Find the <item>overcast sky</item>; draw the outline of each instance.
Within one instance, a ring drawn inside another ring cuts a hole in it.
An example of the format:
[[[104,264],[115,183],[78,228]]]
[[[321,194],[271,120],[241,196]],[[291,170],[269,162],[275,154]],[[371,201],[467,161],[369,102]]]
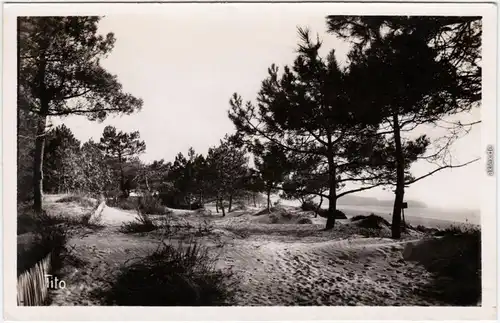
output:
[[[325,52],[334,48],[338,59],[343,61],[348,49],[347,45],[326,34],[325,16],[332,12],[319,12],[312,7],[281,7],[270,5],[264,10],[260,6],[258,11],[249,6],[221,6],[216,10],[207,11],[206,6],[194,6],[187,10],[172,6],[171,12],[145,16],[118,15],[105,17],[100,24],[101,33],[113,32],[117,40],[114,50],[103,62],[105,68],[117,75],[125,90],[144,100],[144,107],[140,113],[120,118],[109,118],[102,123],[92,123],[81,117],[71,117],[63,120],[81,141],[85,141],[92,137],[98,141],[105,126],[112,125],[123,131],[138,130],[148,146],[142,158],[145,162],[160,159],[172,160],[178,152],[186,153],[190,145],[198,152],[205,154],[210,146],[216,145],[225,134],[234,132],[234,128],[227,116],[230,96],[235,92],[241,94],[244,100],[254,100],[261,82],[267,76],[267,68],[273,63],[280,65],[293,63],[298,38],[296,30],[297,25],[309,27],[323,39]],[[446,208],[480,208],[480,179],[478,175],[483,169],[483,163],[476,163],[465,168],[443,171],[411,186],[406,192],[406,199],[418,199],[429,205]],[[464,162],[479,156],[480,126],[454,145],[454,156],[457,162]],[[374,189],[359,195],[392,199],[392,192]],[[419,163],[412,167],[414,175],[424,174],[436,166]],[[464,120],[480,119],[479,111],[474,111],[472,116],[460,117]]]

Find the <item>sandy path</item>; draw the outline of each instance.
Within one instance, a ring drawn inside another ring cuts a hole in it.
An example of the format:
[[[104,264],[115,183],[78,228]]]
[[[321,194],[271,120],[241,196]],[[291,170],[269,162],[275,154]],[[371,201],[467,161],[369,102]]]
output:
[[[430,305],[427,301],[418,296],[415,291],[431,277],[419,267],[406,263],[402,257],[405,242],[384,241],[380,239],[361,239],[311,243],[290,243],[251,241],[242,241],[227,249],[219,260],[220,267],[229,267],[238,273],[242,284],[242,292],[238,297],[238,305],[248,306],[267,305],[369,305],[373,306],[386,305]]]

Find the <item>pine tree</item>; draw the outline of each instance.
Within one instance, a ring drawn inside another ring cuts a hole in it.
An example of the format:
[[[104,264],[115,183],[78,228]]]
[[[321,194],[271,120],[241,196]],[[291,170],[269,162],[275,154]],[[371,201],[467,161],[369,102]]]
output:
[[[100,64],[100,59],[110,53],[116,40],[111,32],[105,36],[98,35],[97,29],[100,17],[18,17],[18,97],[23,96],[30,112],[36,115],[37,130],[35,142],[33,175],[34,209],[39,212],[42,210],[43,178],[43,161],[47,120],[49,116],[83,115],[92,120],[103,120],[110,114],[115,113],[130,114],[142,108],[142,100],[123,92],[122,87],[115,76],[106,71]]]
[[[105,126],[99,145],[101,150],[111,162],[114,169],[118,171],[119,175],[120,189],[124,197],[128,197],[131,189],[131,183],[127,179],[125,175],[125,167],[126,163],[144,152],[146,148],[145,142],[140,140],[140,135],[138,131],[127,133],[121,131],[117,131],[115,127],[111,126]]]
[[[234,94],[230,102],[231,107],[229,114],[239,133],[250,146],[255,145],[255,139],[278,146],[285,152],[294,166],[289,179],[299,178],[304,179],[302,165],[308,165],[309,175],[314,182],[318,178],[327,178],[326,187],[328,194],[322,193],[318,190],[311,191],[301,190],[300,194],[312,194],[329,199],[328,219],[326,229],[334,228],[337,199],[344,195],[382,185],[382,183],[374,182],[376,178],[372,174],[379,171],[380,165],[375,163],[372,157],[372,150],[382,148],[381,139],[374,135],[378,127],[377,121],[363,117],[363,112],[350,102],[357,89],[349,81],[349,70],[340,68],[333,51],[325,59],[318,54],[322,44],[319,40],[313,41],[308,30],[299,28],[300,43],[297,56],[292,67],[285,66],[281,74],[275,64],[268,69],[268,78],[263,81],[257,100],[257,106],[248,101],[245,105],[239,95]],[[347,181],[366,184],[359,188],[341,191]]]

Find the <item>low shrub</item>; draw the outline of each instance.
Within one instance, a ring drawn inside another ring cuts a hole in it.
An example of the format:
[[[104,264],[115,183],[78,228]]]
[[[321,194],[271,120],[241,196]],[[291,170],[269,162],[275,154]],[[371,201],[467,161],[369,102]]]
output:
[[[244,211],[248,209],[248,208],[244,201],[238,200],[234,203],[234,206],[232,207],[232,211]]]
[[[90,197],[83,195],[72,194],[64,197],[56,201],[58,203],[72,203],[70,202],[76,203],[84,207],[95,207],[98,202],[94,199]]]
[[[388,221],[381,217],[372,213],[364,218],[356,221],[356,223],[359,227],[371,229],[381,229],[385,227],[390,227],[390,223]]]
[[[307,218],[300,218],[297,222],[297,224],[311,224],[313,223],[311,219]]]
[[[200,222],[196,228],[195,236],[200,237],[209,235],[213,232],[215,228],[213,224],[210,222],[205,220],[201,224]]]
[[[134,221],[127,222],[122,224],[120,231],[124,233],[141,233],[153,231],[159,228],[154,222],[148,214],[141,211],[137,209],[137,215]]]
[[[180,244],[176,247],[165,244],[154,253],[127,266],[123,267],[117,279],[112,282],[111,287],[98,293],[106,305],[137,306],[204,306],[231,305],[234,294],[235,281],[231,272],[215,269],[215,258],[209,256],[208,250],[195,243],[191,242],[186,245]]]
[[[137,209],[138,203],[137,205],[137,200],[134,198],[112,197],[114,198],[108,198],[106,202],[107,206],[119,208],[125,210],[133,210]]]
[[[336,210],[334,211],[335,215],[335,219],[347,219],[347,217],[343,211],[339,210]],[[326,209],[319,209],[317,212],[319,216],[324,217],[322,218],[327,218],[328,216],[328,210]]]
[[[164,205],[163,207],[161,200],[157,197],[147,194],[145,196],[139,197],[137,203],[137,207],[144,213],[152,215],[166,215],[172,213],[172,212],[168,210]]]
[[[353,217],[352,216],[351,221],[355,222],[353,221],[356,221],[361,220],[366,218],[368,216],[362,215],[357,215]]]
[[[118,208],[126,210],[135,210],[140,209],[142,212],[153,215],[166,215],[172,213],[164,206],[159,198],[150,194],[144,194],[144,196],[124,198],[122,197],[117,197],[108,199],[106,203],[109,206]]]
[[[318,204],[317,204],[311,200],[307,200],[302,203],[301,208],[304,211],[312,211],[316,212],[318,209]]]
[[[434,230],[434,235],[437,236],[450,236],[457,235],[461,236],[466,235],[475,235],[479,233],[480,233],[480,226],[465,223],[463,224],[453,224],[443,229]]]
[[[195,211],[195,214],[202,216],[210,216],[212,215],[212,211],[208,209],[200,208]]]

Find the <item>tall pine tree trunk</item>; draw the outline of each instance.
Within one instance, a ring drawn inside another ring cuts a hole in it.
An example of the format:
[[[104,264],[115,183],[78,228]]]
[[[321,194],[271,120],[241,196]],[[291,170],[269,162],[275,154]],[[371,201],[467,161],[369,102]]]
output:
[[[215,200],[216,206],[216,213],[219,213],[219,197],[217,194],[216,198],[216,202]]]
[[[328,157],[329,177],[329,193],[328,197],[329,201],[329,205],[327,215],[327,220],[325,230],[329,230],[334,228],[335,223],[336,211],[337,198],[336,191],[336,166],[334,162],[333,153],[332,149],[329,149],[330,152]]]
[[[35,142],[33,176],[34,174],[33,181],[34,207],[35,212],[40,213],[42,210],[43,186],[43,160],[45,144],[45,133],[47,121],[47,117],[43,110],[45,110],[43,106],[38,118],[37,132]],[[48,105],[47,103],[46,110],[48,110]]]
[[[258,206],[256,204],[256,194],[254,193],[252,194],[254,207]]]
[[[233,195],[231,194],[230,193],[229,200],[228,212],[231,212],[232,206]]]
[[[396,183],[395,198],[392,217],[392,222],[391,231],[393,239],[399,239],[401,236],[401,213],[404,196],[404,157],[401,140],[399,120],[398,119],[398,115],[395,113],[393,116],[393,125],[394,131],[396,166],[396,177],[397,175]]]
[[[122,193],[122,197],[127,198],[128,198],[129,195],[126,188],[124,171],[123,168],[123,162],[121,153],[119,153],[118,156],[120,171],[120,189]]]

